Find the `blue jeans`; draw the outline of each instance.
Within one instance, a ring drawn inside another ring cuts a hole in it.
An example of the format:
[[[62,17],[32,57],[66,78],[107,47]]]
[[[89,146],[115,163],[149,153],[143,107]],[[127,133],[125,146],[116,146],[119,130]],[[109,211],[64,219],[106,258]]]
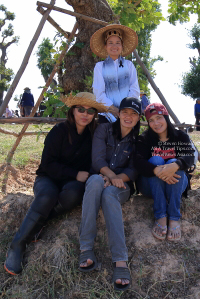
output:
[[[129,199],[130,195],[130,190],[129,186],[125,183],[127,189],[119,188],[113,186],[109,186],[104,189],[104,181],[101,176],[97,175],[92,175],[86,183],[85,193],[83,198],[82,213],[82,217],[80,231],[80,250],[92,250],[94,246],[94,240],[96,236],[96,220],[101,205],[102,208],[108,233],[109,245],[112,256],[112,262],[123,261],[128,261],[128,253],[125,241],[124,227],[123,223],[122,214],[121,204],[125,202]]]
[[[188,184],[188,179],[184,171],[180,170],[175,173],[181,176],[178,180],[180,181],[175,184],[168,184],[162,180],[155,176],[149,177],[140,176],[137,183],[139,191],[144,195],[150,197],[154,198],[154,207],[153,205],[155,219],[159,219],[167,216],[169,220],[173,220],[178,221],[181,216],[180,209],[180,205],[182,194],[185,190]],[[150,162],[155,165],[164,165],[165,163],[164,159],[158,156],[154,156],[149,159],[149,163]],[[177,159],[171,159],[166,162],[166,164],[174,163]]]
[[[33,202],[31,206],[32,210],[38,213],[47,218],[54,207],[59,203],[62,208],[63,212],[68,211],[81,204],[83,196],[85,189],[85,183],[75,180],[65,182],[61,186],[49,177],[45,176],[37,176],[33,188],[35,197]]]

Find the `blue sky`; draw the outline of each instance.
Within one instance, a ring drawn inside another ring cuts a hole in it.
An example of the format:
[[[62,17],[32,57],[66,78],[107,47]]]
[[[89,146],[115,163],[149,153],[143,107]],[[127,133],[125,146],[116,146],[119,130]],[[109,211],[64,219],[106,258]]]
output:
[[[195,120],[194,115],[194,100],[181,94],[180,87],[182,74],[190,70],[189,57],[197,56],[197,51],[188,48],[187,44],[191,42],[187,29],[191,29],[194,24],[197,20],[197,16],[192,16],[191,21],[182,25],[178,24],[174,26],[165,21],[161,22],[157,29],[152,33],[152,43],[151,56],[155,57],[160,54],[165,60],[162,62],[156,62],[154,66],[157,74],[154,80],[156,84],[163,94],[173,111],[181,122],[190,123],[194,124]],[[18,1],[10,0],[2,0],[1,3],[5,5],[9,11],[14,12],[16,16],[15,20],[12,22],[16,35],[20,36],[20,40],[18,45],[12,45],[8,51],[8,61],[7,66],[13,69],[16,74],[21,64],[28,47],[34,35],[41,18],[40,14],[36,9],[36,0],[22,0]],[[20,95],[25,87],[30,87],[36,101],[42,91],[38,87],[44,85],[44,81],[37,66],[37,58],[35,54],[39,45],[46,36],[52,40],[55,35],[56,31],[53,26],[46,22],[41,34],[34,48],[27,67],[13,95]],[[71,31],[76,18],[57,12],[51,12],[50,16],[66,31]],[[56,0],[56,6],[67,9],[71,9],[64,0]],[[158,102],[160,101],[151,87],[151,102]],[[161,0],[164,17],[167,13],[167,1]],[[16,103],[11,98],[10,107],[16,109]]]

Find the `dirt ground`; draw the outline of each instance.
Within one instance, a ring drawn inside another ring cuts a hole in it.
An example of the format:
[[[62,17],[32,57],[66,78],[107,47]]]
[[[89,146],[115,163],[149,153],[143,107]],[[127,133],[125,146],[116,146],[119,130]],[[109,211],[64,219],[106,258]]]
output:
[[[182,228],[182,237],[179,242],[159,241],[152,236],[151,231],[154,219],[152,208],[153,200],[140,195],[131,197],[129,201],[123,205],[123,214],[126,238],[129,254],[129,266],[131,270],[132,284],[131,289],[123,293],[117,293],[113,291],[112,280],[112,266],[104,220],[101,211],[97,220],[98,226],[98,233],[95,245],[95,250],[99,265],[98,269],[89,274],[83,274],[77,271],[79,250],[78,233],[81,216],[81,206],[71,212],[50,221],[44,228],[39,242],[30,244],[25,255],[23,273],[16,277],[4,272],[3,265],[5,260],[6,252],[14,234],[22,221],[33,199],[32,187],[35,179],[35,173],[39,162],[32,162],[22,169],[17,169],[10,173],[6,186],[6,194],[0,193],[0,287],[0,298],[12,298],[16,299],[27,298],[107,298],[168,299],[174,298],[183,299],[187,298],[200,299],[200,166],[199,162],[197,168],[192,179],[192,189],[189,193],[188,198],[183,198],[181,210],[182,214],[181,224]]]

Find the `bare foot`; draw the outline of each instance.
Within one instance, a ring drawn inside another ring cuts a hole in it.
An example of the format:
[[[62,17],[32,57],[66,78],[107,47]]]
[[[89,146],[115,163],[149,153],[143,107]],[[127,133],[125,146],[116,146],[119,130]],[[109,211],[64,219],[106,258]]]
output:
[[[157,219],[154,224],[152,231],[153,234],[156,238],[161,239],[165,239],[165,237],[167,233],[167,219],[166,217],[162,217],[164,218]]]
[[[181,239],[181,230],[180,226],[179,221],[169,220],[169,225],[168,230],[167,239],[171,241],[176,241]]]
[[[131,282],[127,279],[117,279],[116,282],[116,284],[120,284],[125,285],[130,283]],[[122,267],[127,268],[127,263],[124,261],[119,261],[117,262],[116,263],[116,267]]]

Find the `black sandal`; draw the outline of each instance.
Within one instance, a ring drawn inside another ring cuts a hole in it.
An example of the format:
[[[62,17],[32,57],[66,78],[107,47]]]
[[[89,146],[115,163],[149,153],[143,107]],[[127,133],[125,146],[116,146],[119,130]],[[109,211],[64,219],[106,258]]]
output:
[[[97,265],[97,260],[96,258],[93,250],[87,250],[85,251],[84,251],[80,253],[79,262],[79,270],[82,272],[89,272],[95,269],[96,269]],[[80,267],[80,264],[87,261],[87,259],[89,259],[93,261],[93,262],[90,266],[86,267]]]
[[[123,291],[127,290],[130,286],[131,282],[131,277],[130,272],[128,268],[129,267],[116,267],[116,262],[115,264],[113,275],[113,277],[112,281],[114,282],[114,289],[119,291]],[[129,284],[121,285],[123,284],[117,284],[116,281],[118,279],[125,279],[129,280]]]

